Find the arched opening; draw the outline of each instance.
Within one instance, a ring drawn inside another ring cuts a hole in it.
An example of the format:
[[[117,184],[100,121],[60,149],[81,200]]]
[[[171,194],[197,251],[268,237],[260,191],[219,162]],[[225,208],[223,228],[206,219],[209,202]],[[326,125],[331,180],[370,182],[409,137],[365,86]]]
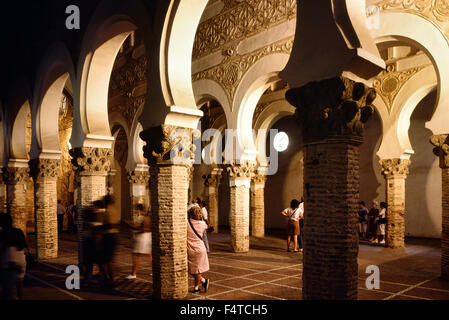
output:
[[[289,140],[288,146],[286,150],[281,152],[277,152],[278,171],[272,175],[268,175],[265,187],[265,226],[267,230],[272,229],[272,233],[284,236],[287,223],[286,218],[280,215],[281,211],[290,206],[290,200],[295,199],[300,200],[304,193],[303,186],[303,155],[302,138],[297,120],[294,116],[290,115],[282,118],[275,122],[269,129],[272,130],[268,136],[266,143],[267,157],[273,157],[270,153],[273,148],[275,129],[279,132],[283,132],[288,136]]]
[[[441,199],[442,195],[441,178],[441,170],[439,166],[438,158],[433,156],[432,150],[433,146],[428,142],[433,133],[425,127],[425,123],[431,119],[437,96],[435,89],[419,102],[412,114],[410,118],[409,138],[412,146],[415,153],[410,157],[411,163],[409,167],[409,175],[406,181],[406,190],[405,231],[406,236],[429,238],[440,238],[442,225],[442,212],[441,203],[436,199]]]
[[[114,195],[116,210],[114,211],[121,216],[114,217],[114,221],[126,220],[131,220],[130,205],[130,193],[126,166],[128,159],[128,138],[123,127],[117,125],[112,128],[113,137],[115,138],[113,146],[113,162],[109,176],[108,186],[109,188],[109,194]]]

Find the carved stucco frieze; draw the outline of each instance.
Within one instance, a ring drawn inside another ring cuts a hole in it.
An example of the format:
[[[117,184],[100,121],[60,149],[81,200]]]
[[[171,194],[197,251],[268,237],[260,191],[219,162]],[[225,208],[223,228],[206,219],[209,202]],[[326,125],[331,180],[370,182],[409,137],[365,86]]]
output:
[[[289,38],[279,41],[244,55],[239,55],[234,53],[224,59],[223,62],[218,65],[203,71],[197,73],[192,76],[192,82],[193,82],[203,79],[210,79],[215,81],[221,85],[225,91],[230,102],[234,99],[235,91],[246,72],[259,60],[271,54],[281,53],[290,54],[293,47],[293,37],[289,37]]]
[[[441,134],[443,135],[434,135],[430,137],[430,143],[435,146],[433,150],[434,154],[439,157],[440,163],[440,168],[444,169],[448,169],[449,167],[449,135],[445,134]]]
[[[449,22],[449,0],[385,0],[378,3],[377,6],[382,10],[397,9],[401,9],[410,12],[415,13],[439,22]]]
[[[292,105],[296,107],[296,115],[302,127],[304,143],[310,143],[322,141],[335,138],[341,139],[342,138],[349,140],[356,144],[360,144],[362,141],[364,124],[374,112],[372,104],[376,96],[375,90],[366,86],[363,83],[355,82],[344,77],[337,77],[331,79],[310,83],[302,87],[288,90],[286,94],[286,98]]]
[[[381,172],[386,178],[401,177],[406,177],[409,173],[409,166],[411,162],[410,160],[406,159],[395,158],[393,159],[383,159],[378,162],[381,164]]]
[[[57,159],[33,159],[29,161],[30,170],[30,174],[35,180],[46,179],[52,179],[56,180],[59,176],[61,167],[61,160]]]
[[[112,150],[107,148],[100,148],[82,147],[71,149],[69,152],[72,158],[72,164],[77,172],[82,175],[86,175],[107,174],[111,168],[111,164]]]
[[[168,125],[163,125],[151,128],[140,133],[140,136],[146,143],[143,149],[145,158],[147,158],[150,166],[156,164],[173,164],[191,166],[193,162],[196,147],[192,142],[194,137],[196,137],[199,133],[195,130]]]
[[[23,184],[27,183],[29,179],[29,168],[27,167],[4,167],[6,168],[2,168],[2,173],[4,182],[8,185]]]
[[[193,55],[194,60],[217,51],[224,47],[228,47],[250,36],[266,30],[280,23],[296,18],[297,0],[248,0],[244,1],[226,0],[224,9],[217,15],[199,24],[194,42]]]

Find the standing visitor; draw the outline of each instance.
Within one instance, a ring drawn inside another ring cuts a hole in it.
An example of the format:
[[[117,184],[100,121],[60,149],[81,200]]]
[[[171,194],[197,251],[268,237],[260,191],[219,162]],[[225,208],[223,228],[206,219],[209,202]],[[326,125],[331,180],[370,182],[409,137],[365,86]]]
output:
[[[377,225],[378,217],[379,213],[378,204],[375,200],[372,204],[372,207],[368,213],[368,228],[369,236],[368,238],[370,242],[375,242],[377,241],[376,236],[377,238]]]
[[[202,214],[202,220],[206,223],[207,227],[207,228],[202,235],[203,240],[205,244],[207,252],[209,253],[210,251],[207,234],[210,227],[209,221],[208,218],[208,213],[206,207],[206,203],[204,200],[199,203],[200,205],[201,210]]]
[[[132,255],[132,271],[130,275],[125,278],[129,279],[137,279],[137,272],[141,256],[142,257],[147,258],[151,264],[152,258],[152,244],[151,221],[149,215],[145,213],[144,206],[138,203],[136,207],[138,216],[137,216],[135,224],[131,222],[124,222],[133,229],[137,231],[134,235],[134,249]]]
[[[294,252],[298,252],[298,236],[300,233],[300,229],[299,222],[300,212],[299,208],[300,202],[294,198],[289,205],[291,206],[280,213],[288,218],[287,231],[287,251],[290,252],[290,247],[291,239],[293,236],[294,244]]]
[[[68,219],[68,231],[73,234],[76,233],[75,217],[76,213],[76,207],[73,203],[73,201],[72,201],[67,208],[67,211],[66,211]]]
[[[303,250],[303,236],[304,218],[304,197],[301,197],[301,199],[299,207],[299,222],[300,232],[298,236],[299,251],[302,252]]]
[[[195,280],[193,293],[197,293],[201,291],[200,284],[206,293],[209,286],[209,279],[203,278],[201,274],[209,270],[209,262],[206,248],[201,236],[207,228],[206,224],[202,219],[202,213],[200,208],[194,205],[188,212],[187,242],[188,266],[188,270]]]
[[[197,197],[193,199],[191,204],[188,205],[187,209],[188,211],[195,206],[198,207],[199,207],[201,201],[199,197]]]
[[[380,209],[378,225],[379,243],[381,244],[385,244],[385,232],[387,220],[387,203],[385,202],[380,202]]]
[[[58,229],[58,233],[62,233],[63,230],[64,214],[66,210],[64,206],[62,205],[61,200],[57,200],[57,217]]]
[[[359,209],[358,213],[359,219],[359,238],[366,238],[367,226],[367,220],[368,210],[364,201],[360,201],[359,204]]]

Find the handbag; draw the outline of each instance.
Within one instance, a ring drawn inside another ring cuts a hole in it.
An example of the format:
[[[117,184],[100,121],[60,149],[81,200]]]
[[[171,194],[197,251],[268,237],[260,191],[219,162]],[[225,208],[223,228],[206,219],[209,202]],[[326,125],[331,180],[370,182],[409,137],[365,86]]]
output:
[[[207,231],[209,233],[214,232],[214,230],[215,230],[213,226],[212,226],[208,228]]]
[[[189,224],[192,229],[198,238],[202,240],[206,248],[207,248],[207,245],[204,239],[201,237],[193,226],[190,219],[188,219]]]

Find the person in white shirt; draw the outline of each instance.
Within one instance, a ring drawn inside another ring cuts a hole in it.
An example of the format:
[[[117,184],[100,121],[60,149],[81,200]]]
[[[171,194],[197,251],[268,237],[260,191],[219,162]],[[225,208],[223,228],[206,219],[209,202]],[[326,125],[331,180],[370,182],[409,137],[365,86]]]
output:
[[[379,244],[385,244],[385,233],[387,218],[387,203],[385,202],[381,202],[380,205],[379,219],[377,233],[379,236]],[[376,241],[377,243],[377,238]]]
[[[197,197],[193,199],[191,204],[188,205],[187,210],[188,211],[194,207],[196,206],[197,207],[201,206],[199,205],[201,200],[199,199],[201,198]]]
[[[304,197],[301,197],[301,201],[299,207],[299,218],[300,234],[298,235],[298,239],[299,251],[302,252],[303,248],[303,235],[304,217]]]
[[[290,208],[287,208],[280,213],[288,218],[287,233],[287,251],[290,252],[290,247],[291,239],[293,236],[294,244],[294,252],[298,252],[298,236],[300,233],[300,227],[299,222],[301,211],[299,208],[300,204],[299,200],[293,199],[290,204]]]

